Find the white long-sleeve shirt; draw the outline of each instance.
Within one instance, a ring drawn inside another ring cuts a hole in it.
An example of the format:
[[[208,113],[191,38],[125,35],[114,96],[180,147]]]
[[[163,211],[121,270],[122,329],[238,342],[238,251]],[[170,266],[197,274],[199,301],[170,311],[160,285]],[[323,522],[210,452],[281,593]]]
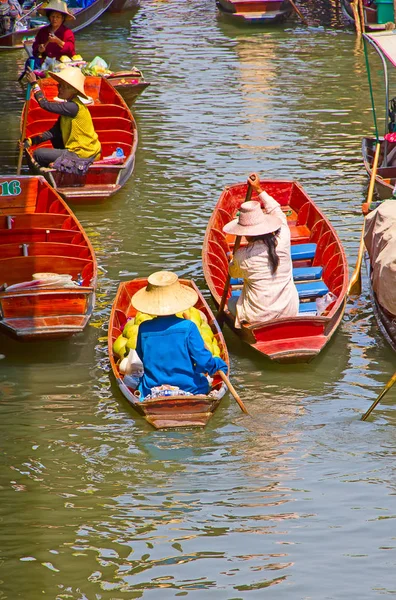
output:
[[[282,223],[276,249],[279,260],[278,270],[272,275],[267,246],[262,240],[250,243],[236,252],[229,266],[230,277],[243,278],[244,282],[243,290],[237,302],[236,311],[235,326],[241,328],[241,321],[254,322],[264,322],[290,316],[297,316],[299,309],[299,301],[297,289],[293,281],[291,256],[290,251],[290,233],[286,217],[277,201],[264,191],[259,196],[265,207],[265,212],[281,219]]]

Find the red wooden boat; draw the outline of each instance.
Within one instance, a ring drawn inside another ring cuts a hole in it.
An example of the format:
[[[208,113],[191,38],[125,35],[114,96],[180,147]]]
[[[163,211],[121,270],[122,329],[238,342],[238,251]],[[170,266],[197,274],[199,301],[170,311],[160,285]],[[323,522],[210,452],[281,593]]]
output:
[[[137,70],[131,70],[129,71],[122,71],[116,72],[106,78],[108,81],[124,99],[129,107],[136,99],[150,84],[149,82],[145,81],[144,77],[141,71]]]
[[[277,23],[283,21],[290,16],[292,9],[290,2],[287,0],[217,0],[217,7],[222,13],[232,18],[233,21],[245,24],[266,24]]]
[[[235,333],[258,352],[278,362],[309,362],[325,347],[341,321],[345,307],[348,282],[348,266],[342,245],[333,227],[297,182],[289,181],[262,181],[260,186],[280,203],[287,216],[292,242],[293,273],[300,298],[300,314],[295,317],[243,325],[242,329],[234,328],[234,319],[226,307],[225,320]],[[247,184],[237,184],[225,188],[212,214],[206,232],[202,251],[204,276],[216,305],[220,304],[228,272],[227,253],[233,249],[235,236],[226,235],[222,230],[223,226],[234,218],[247,193]],[[330,304],[321,316],[317,316],[315,299],[325,295],[330,291],[336,296],[336,300]],[[231,280],[232,284],[229,293],[238,293],[244,281]]]
[[[65,203],[42,177],[24,176],[0,176],[0,329],[21,340],[56,338],[66,337],[83,330],[90,318],[94,307],[97,267],[94,251],[80,223]],[[64,285],[68,275],[70,282]],[[41,275],[33,279],[34,274]],[[53,274],[66,275],[57,277]]]
[[[132,306],[131,299],[135,292],[147,285],[147,279],[135,279],[120,284],[111,312],[108,333],[108,349],[111,366],[118,385],[122,393],[128,401],[139,413],[144,415],[147,421],[157,429],[166,428],[201,426],[205,426],[220,402],[226,391],[225,385],[217,374],[214,378],[212,389],[214,396],[208,395],[162,397],[140,401],[133,392],[124,382],[124,377],[119,371],[117,361],[119,357],[113,354],[113,343],[122,332],[128,318],[135,316],[137,311]],[[189,280],[181,280],[182,284],[193,288],[197,293],[199,298],[195,306],[205,314],[220,348],[222,359],[229,365],[228,351],[222,334],[211,310],[193,281]]]
[[[68,7],[75,17],[74,21],[68,21],[67,27],[76,32],[91,24],[112,5],[113,0],[95,0],[91,5],[85,8],[74,8]],[[0,36],[0,50],[20,49],[24,47],[24,41],[30,41],[34,39],[39,29],[48,24],[48,20],[43,17],[42,25],[24,28],[25,21],[22,19],[19,25],[15,30]],[[29,21],[26,22],[29,26]]]
[[[379,165],[377,171],[375,181],[375,189],[380,200],[384,200],[391,197],[396,183],[396,166],[381,166],[383,161],[383,150],[385,142],[383,138],[380,138],[381,149]],[[376,144],[376,138],[365,137],[362,141],[362,151],[364,166],[369,176],[371,176]],[[396,145],[387,143],[387,154]]]
[[[36,148],[43,146],[52,146],[48,141],[34,147],[30,147],[27,151],[29,166],[36,172],[45,176],[48,181],[65,200],[74,204],[92,204],[102,202],[116,193],[126,182],[133,171],[138,137],[136,123],[127,105],[117,92],[104,78],[87,76],[85,80],[85,93],[94,100],[88,107],[92,117],[95,129],[98,134],[102,147],[102,157],[90,166],[87,174],[84,178],[70,174],[65,174],[53,169],[43,169],[34,161],[33,153]],[[27,120],[26,137],[31,137],[47,130],[56,122],[57,116],[41,109],[32,95],[29,105],[29,110]],[[56,97],[58,88],[56,82],[51,78],[47,78],[38,81],[47,99],[52,100]],[[124,156],[120,158],[112,157],[118,147],[122,150]]]

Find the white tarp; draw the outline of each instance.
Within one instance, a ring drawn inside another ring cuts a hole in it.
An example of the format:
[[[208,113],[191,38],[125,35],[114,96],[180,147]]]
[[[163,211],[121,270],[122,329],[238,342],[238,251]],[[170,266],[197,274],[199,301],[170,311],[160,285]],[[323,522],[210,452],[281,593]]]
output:
[[[381,204],[378,208],[367,215],[364,240],[369,255],[372,268],[372,286],[377,296],[379,303],[388,311],[396,316],[396,200],[387,200]]]
[[[370,38],[375,44],[389,60],[396,67],[396,29],[391,31],[384,31],[373,33],[365,34],[367,38]]]

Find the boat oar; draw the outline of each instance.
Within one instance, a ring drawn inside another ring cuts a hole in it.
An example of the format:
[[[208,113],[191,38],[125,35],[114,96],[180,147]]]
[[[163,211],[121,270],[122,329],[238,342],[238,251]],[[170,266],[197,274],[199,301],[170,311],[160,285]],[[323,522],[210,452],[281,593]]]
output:
[[[219,307],[219,309],[216,317],[221,328],[223,321],[224,310],[227,299],[231,278],[230,274],[228,273]],[[244,202],[250,201],[253,190],[249,182],[248,184],[246,196]],[[234,243],[233,254],[235,254],[239,248],[241,241],[241,236],[237,236]]]
[[[350,280],[347,293],[348,296],[353,295],[360,295],[361,291],[361,268],[364,251],[364,243],[365,221],[364,219],[362,230],[356,265]],[[374,188],[378,165],[380,149],[380,143],[377,142],[374,158],[371,176],[367,198],[367,204],[370,205],[373,197]]]
[[[23,144],[25,138],[27,125],[27,121],[29,109],[31,89],[31,85],[32,84],[28,83],[26,93],[26,101],[24,106],[23,121],[21,131],[21,143]],[[17,168],[17,175],[20,175],[21,171],[24,149],[22,145],[20,146],[19,152]],[[29,58],[29,66],[31,70],[34,65],[34,60]]]
[[[250,414],[234,388],[226,374],[221,370],[219,370],[218,373],[225,384],[243,412],[248,415]]]
[[[377,398],[372,404],[366,412],[361,418],[361,420],[365,421],[371,413],[387,392],[394,384],[396,381],[396,371],[383,389],[380,394]]]
[[[296,13],[300,18],[304,24],[308,26],[309,25],[307,21],[298,8],[295,3],[294,0],[289,0],[290,3],[292,7]]]

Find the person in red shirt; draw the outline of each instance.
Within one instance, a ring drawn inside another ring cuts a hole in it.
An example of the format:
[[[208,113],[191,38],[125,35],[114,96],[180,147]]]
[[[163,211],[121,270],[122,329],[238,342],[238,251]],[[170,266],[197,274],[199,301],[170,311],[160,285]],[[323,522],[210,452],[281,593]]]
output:
[[[68,12],[67,4],[62,0],[51,0],[46,7],[39,12],[46,15],[50,23],[48,26],[40,28],[34,41],[32,49],[34,57],[40,61],[40,65],[48,57],[59,60],[61,56],[65,55],[71,58],[75,53],[75,40],[73,32],[64,25],[65,21],[76,19],[72,14]]]

